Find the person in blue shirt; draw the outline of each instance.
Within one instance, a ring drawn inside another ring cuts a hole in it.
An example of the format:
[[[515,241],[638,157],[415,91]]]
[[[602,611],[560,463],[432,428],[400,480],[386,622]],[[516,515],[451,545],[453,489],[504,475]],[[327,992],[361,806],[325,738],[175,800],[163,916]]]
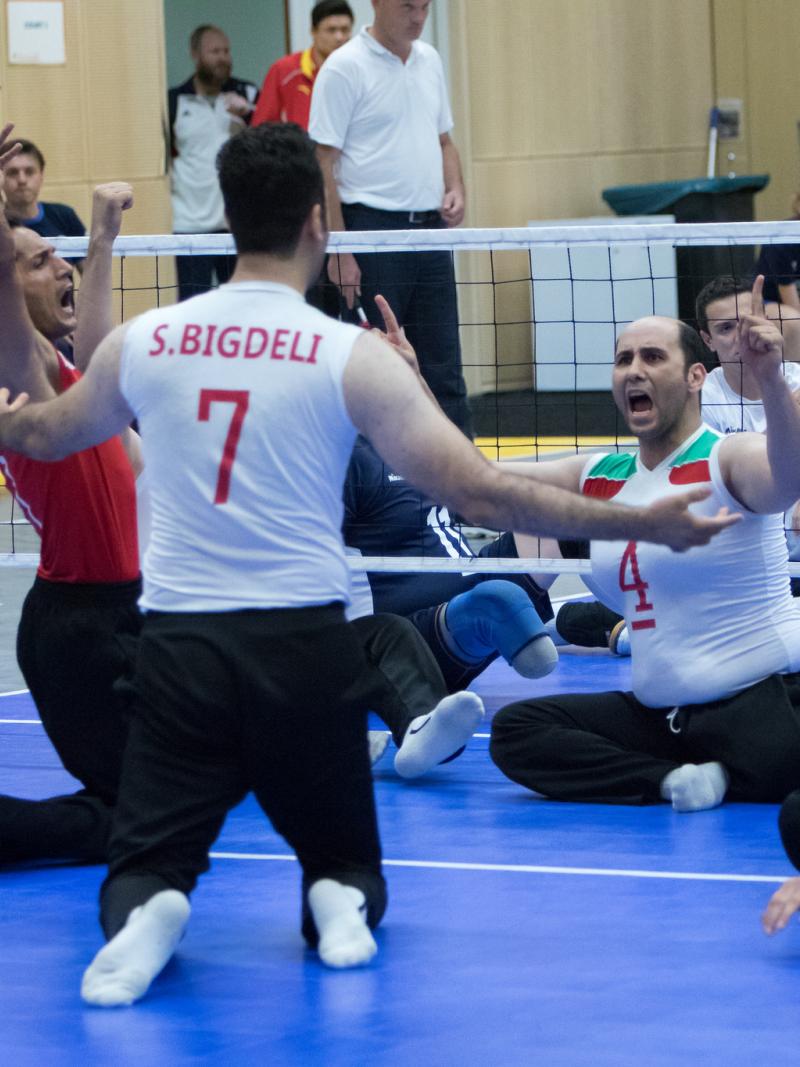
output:
[[[66,236],[85,236],[86,228],[74,209],[65,204],[56,202],[40,201],[39,197],[44,178],[45,160],[41,150],[29,140],[20,140],[21,150],[7,166],[5,173],[6,212],[9,218],[30,228],[43,237]]]

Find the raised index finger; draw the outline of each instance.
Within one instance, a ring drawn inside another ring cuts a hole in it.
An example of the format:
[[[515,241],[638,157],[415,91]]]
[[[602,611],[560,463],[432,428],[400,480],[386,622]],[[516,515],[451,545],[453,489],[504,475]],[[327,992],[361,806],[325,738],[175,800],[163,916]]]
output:
[[[395,315],[387,300],[382,295],[378,294],[375,297],[375,303],[383,318],[386,333],[390,335],[399,333],[400,328]]]
[[[763,296],[764,276],[760,274],[754,280],[752,291],[751,310],[752,317],[765,317],[765,308]]]

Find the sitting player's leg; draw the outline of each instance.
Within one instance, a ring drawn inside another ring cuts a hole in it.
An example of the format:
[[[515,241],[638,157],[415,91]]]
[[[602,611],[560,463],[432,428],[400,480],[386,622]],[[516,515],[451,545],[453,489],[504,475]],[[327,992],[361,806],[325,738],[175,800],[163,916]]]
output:
[[[583,647],[600,648],[608,648],[617,655],[630,655],[630,647],[624,618],[598,601],[569,601],[560,606],[554,619],[547,627],[556,645],[569,644]]]
[[[105,801],[82,790],[73,794],[38,800],[32,800],[0,795],[0,863],[28,862],[38,860],[74,860],[91,863],[102,863],[106,861],[113,811],[113,807]]]
[[[729,798],[735,801],[781,803],[797,787],[800,777],[800,674],[771,676],[727,698],[694,708],[682,709],[680,715],[686,753],[694,762],[717,761],[723,766],[729,782]]]
[[[84,789],[74,795],[35,801],[0,796],[0,862],[42,859],[73,859],[92,862],[104,862],[130,716],[130,689],[125,683],[132,673],[142,618],[136,605],[140,587],[138,581],[116,585],[76,586],[37,579],[26,597],[17,634],[17,657],[46,731],[66,770],[83,783]]]
[[[465,692],[449,694],[445,680],[430,648],[410,621],[394,615],[380,614],[357,619],[352,624],[358,633],[368,661],[379,676],[379,691],[372,708],[389,726],[398,749],[395,759],[395,768],[404,778],[416,777],[459,755],[483,716],[483,704],[476,694]]]
[[[241,733],[234,700],[225,699],[231,684],[229,672],[213,648],[213,619],[204,640],[196,639],[181,615],[149,618],[143,632],[137,683],[139,697],[126,751],[109,848],[109,872],[101,894],[101,923],[109,941],[85,971],[81,995],[89,1003],[101,1006],[127,1005],[141,998],[174,951],[189,915],[188,897],[201,873],[208,869],[208,852],[229,810],[245,795],[238,744]],[[238,639],[230,620],[224,621],[230,642]]]
[[[440,608],[438,627],[446,647],[455,655],[468,663],[481,663],[490,655],[497,652],[522,676],[531,678],[540,677],[551,672],[557,663],[558,655],[541,619],[527,594],[517,584],[502,580],[483,581],[473,589],[454,598]]]
[[[668,709],[646,708],[629,693],[603,693],[595,694],[574,694],[515,703],[504,708],[494,716],[489,754],[502,772],[514,781],[546,796],[563,800],[633,804],[656,803],[662,799],[661,785],[666,776],[684,763],[681,739],[670,731],[666,716]]]
[[[344,622],[341,613],[331,608],[301,609],[309,629],[301,632],[280,633],[280,615],[291,616],[290,625],[295,626],[299,611],[263,613],[273,617],[264,621],[260,647],[269,649],[265,666],[253,669],[253,690],[246,714],[244,759],[246,775],[256,797],[276,829],[295,850],[303,872],[303,935],[328,966],[343,967],[366,963],[377,950],[370,931],[379,923],[386,906],[386,891],[381,869],[381,853],[367,745],[367,708],[373,704],[376,675],[368,666],[355,627]]]

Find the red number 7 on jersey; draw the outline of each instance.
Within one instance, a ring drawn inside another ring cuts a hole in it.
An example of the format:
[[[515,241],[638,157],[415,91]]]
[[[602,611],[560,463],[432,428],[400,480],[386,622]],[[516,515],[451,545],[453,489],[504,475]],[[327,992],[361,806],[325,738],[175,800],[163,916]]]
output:
[[[214,504],[225,504],[229,497],[231,474],[243,423],[249,404],[249,392],[241,390],[204,389],[200,391],[198,421],[209,421],[211,405],[215,403],[234,404],[234,409],[226,437],[218,473]]]

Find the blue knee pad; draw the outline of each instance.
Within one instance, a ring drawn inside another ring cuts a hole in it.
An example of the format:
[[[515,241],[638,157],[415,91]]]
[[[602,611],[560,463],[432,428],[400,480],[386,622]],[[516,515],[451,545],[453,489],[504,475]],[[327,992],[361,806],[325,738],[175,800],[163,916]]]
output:
[[[502,580],[489,580],[449,601],[444,614],[444,625],[450,636],[470,661],[478,662],[498,651],[509,664],[528,643],[546,634],[546,629],[525,591],[514,583]]]

